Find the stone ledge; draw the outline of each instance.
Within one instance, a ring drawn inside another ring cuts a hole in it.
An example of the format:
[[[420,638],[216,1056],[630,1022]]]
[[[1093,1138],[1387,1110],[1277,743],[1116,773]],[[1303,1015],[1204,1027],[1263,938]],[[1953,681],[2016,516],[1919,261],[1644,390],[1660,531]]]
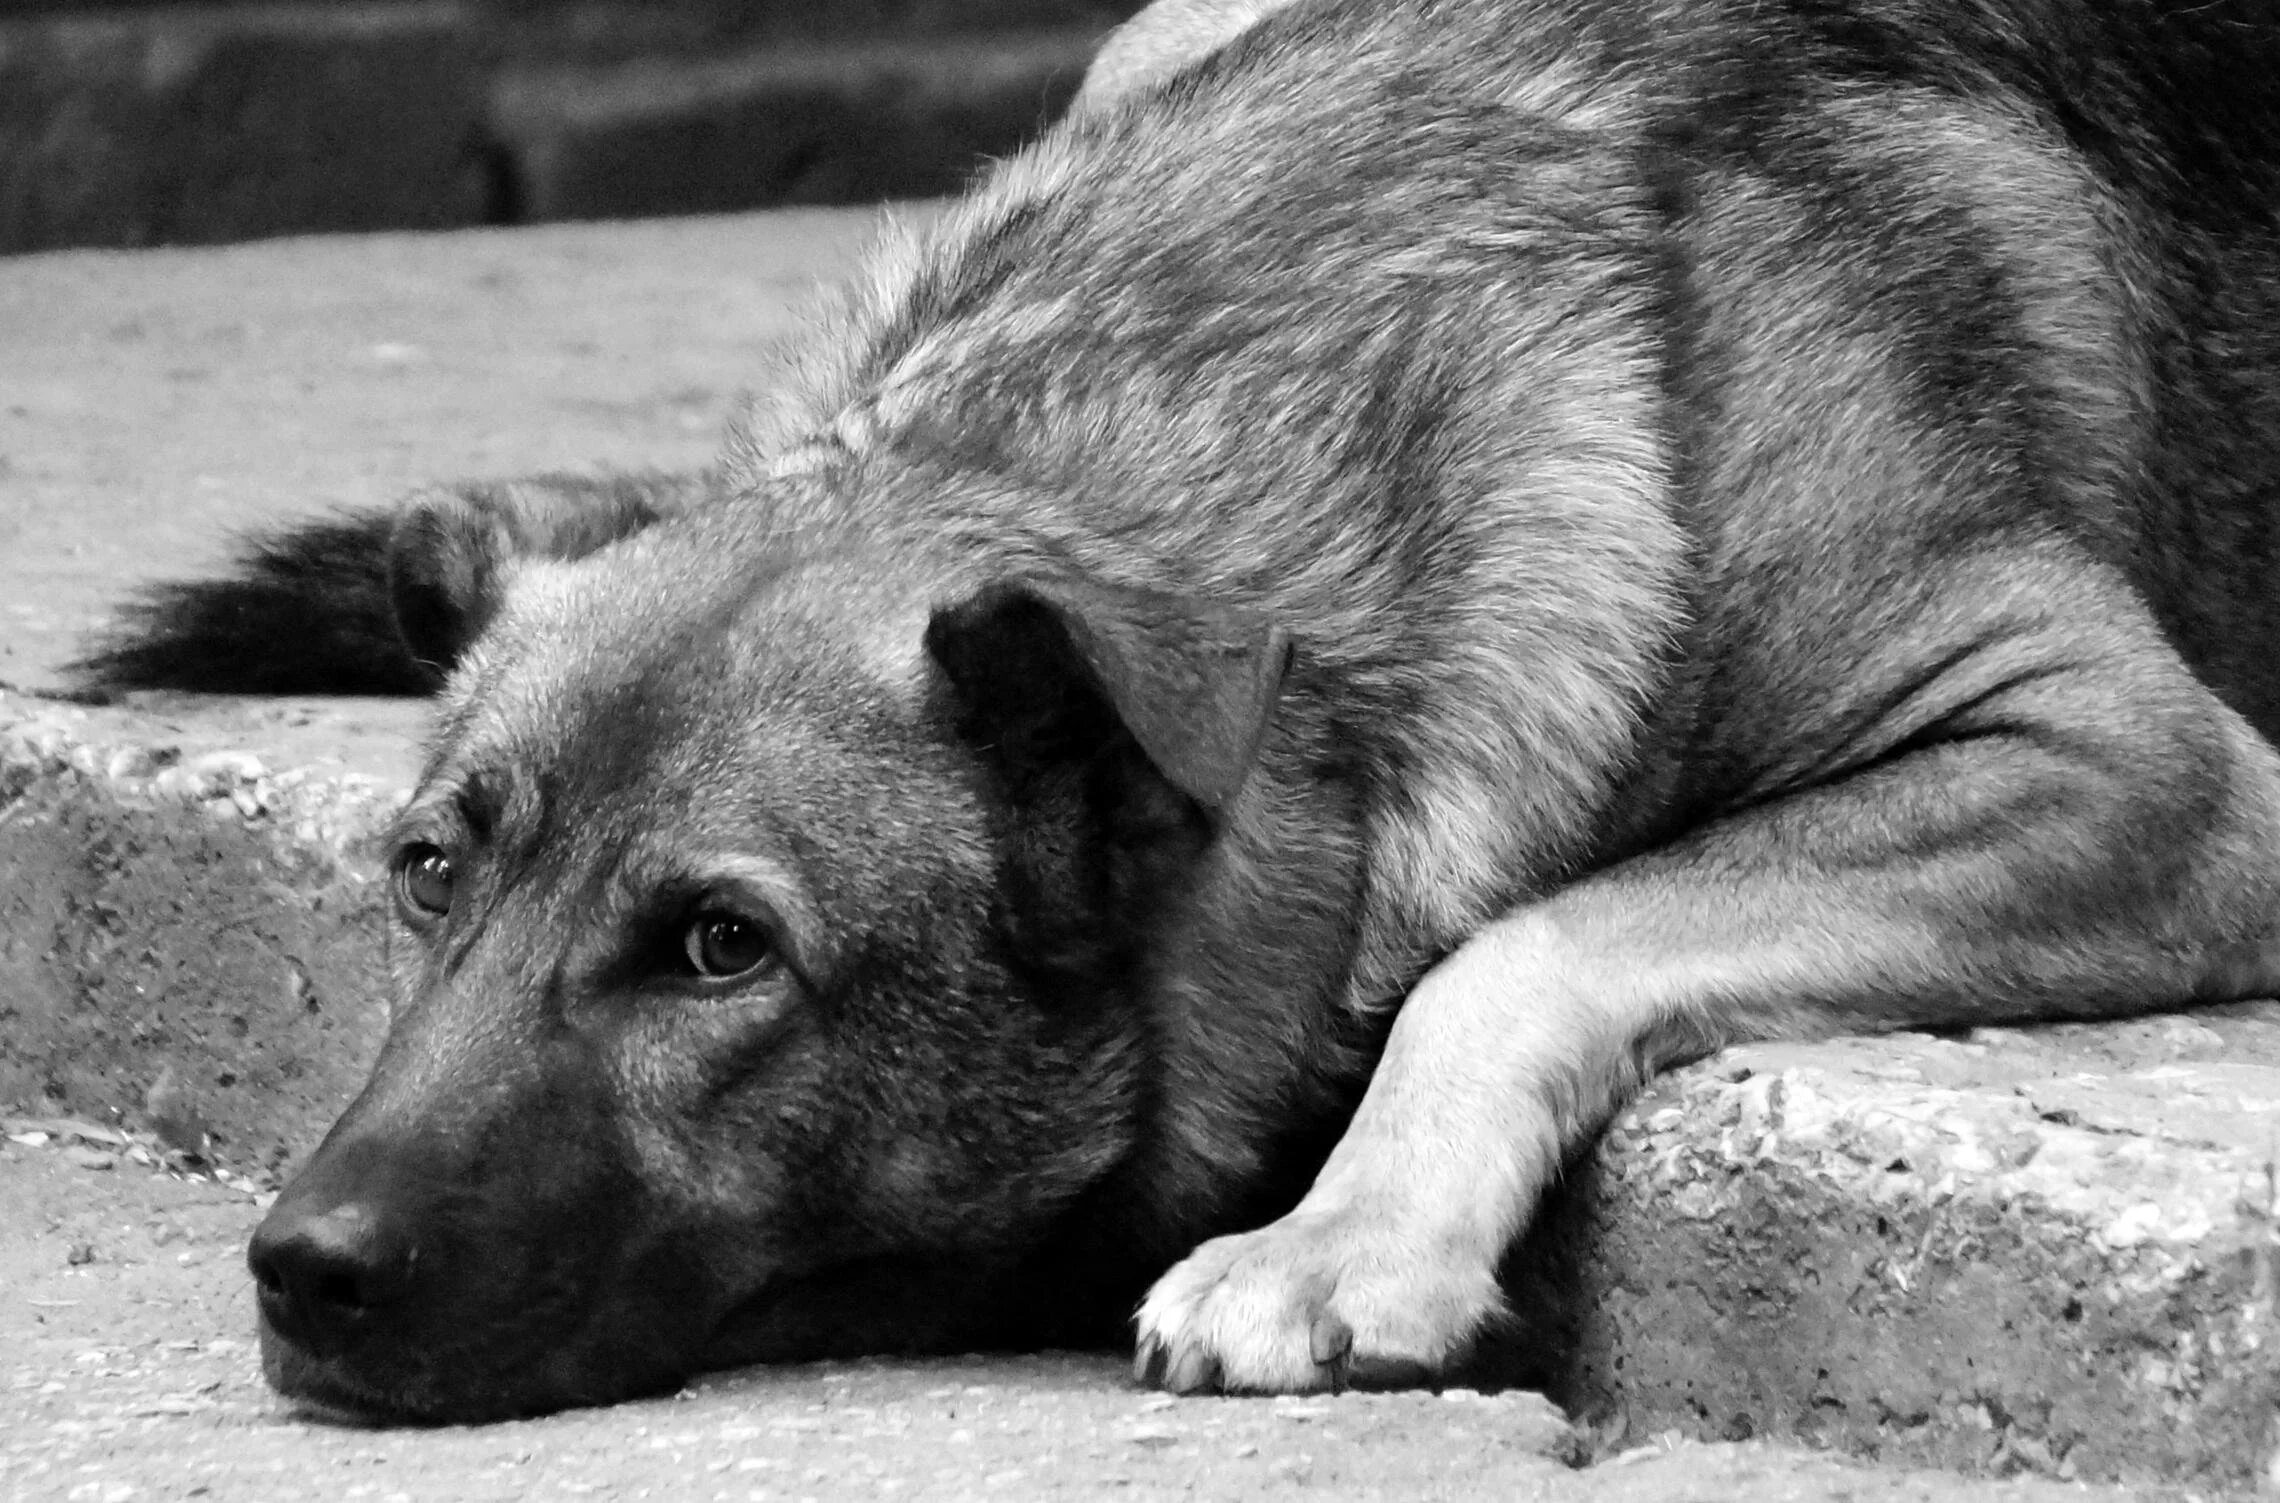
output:
[[[766,40],[680,36],[703,16],[611,5],[542,22],[457,0],[381,0],[343,5],[200,5],[0,19],[0,252],[223,241],[291,234],[699,212],[954,192],[985,158],[1014,151],[1067,103],[1117,6],[1000,0],[843,18]]]
[[[768,50],[701,62],[641,62],[609,68],[570,67],[511,69],[497,82],[488,116],[518,220],[606,218],[935,195],[954,191],[986,157],[1008,152],[1048,123],[1071,99],[1100,35],[1081,28],[993,41],[900,42]]]
[[[419,3],[310,10],[283,6],[203,8],[0,23],[0,252],[89,244],[200,243],[283,233],[446,226],[481,221],[489,193],[477,140],[484,95],[483,47],[464,10],[455,5]]]
[[[510,63],[580,63],[592,65],[671,57],[700,59],[769,46],[871,41],[916,41],[1080,29],[1100,33],[1137,11],[1142,0],[764,0],[666,0],[469,0],[497,23]]]
[[[2272,1476],[2280,1401],[2280,1239],[2275,1236],[2274,1130],[2280,1127],[2280,1004],[2256,1003],[2109,1025],[1978,1031],[1956,1041],[1917,1035],[1739,1048],[1661,1082],[1613,1126],[1570,1197],[1578,1327],[1568,1396],[1577,1406],[1716,1438],[1790,1437],[1884,1459],[1983,1471],[2244,1488]]]
[[[273,1170],[310,1148],[360,1084],[384,1029],[380,913],[367,841],[397,806],[407,777],[412,706],[235,706],[176,701],[138,712],[79,709],[0,692],[0,1108],[147,1127],[154,1086],[170,1078],[174,1113],[208,1139],[213,1157],[242,1170]]]

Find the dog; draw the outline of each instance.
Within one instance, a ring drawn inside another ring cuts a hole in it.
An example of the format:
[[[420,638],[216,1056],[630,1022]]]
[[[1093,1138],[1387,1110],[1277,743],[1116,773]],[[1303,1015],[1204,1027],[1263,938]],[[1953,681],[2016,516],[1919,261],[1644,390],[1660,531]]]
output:
[[[797,377],[706,476],[467,485],[274,542],[238,579],[162,593],[87,670],[107,684],[441,687],[432,747],[389,842],[396,1005],[371,1082],[270,1211],[251,1246],[268,1376],[287,1395],[384,1416],[468,1421],[625,1398],[720,1365],[1136,1335],[1138,1378],[1172,1390],[1301,1391],[1446,1373],[1501,1316],[1497,1267],[1566,1158],[1652,1073],[1743,1039],[2128,1015],[2280,989],[2280,228],[2280,27],[2247,0],[2169,7],[1984,0],[1306,0],[1280,7],[1190,1],[1136,22],[1070,116],[935,222],[888,241],[812,342]]]

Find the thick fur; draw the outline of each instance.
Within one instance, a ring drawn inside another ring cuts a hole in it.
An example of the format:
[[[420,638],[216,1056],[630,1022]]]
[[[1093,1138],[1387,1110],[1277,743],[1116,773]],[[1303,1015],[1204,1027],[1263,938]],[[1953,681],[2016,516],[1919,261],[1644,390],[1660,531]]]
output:
[[[1140,1373],[1172,1388],[1300,1389],[1445,1370],[1497,1314],[1496,1266],[1559,1164],[1650,1071],[1743,1037],[2114,1014],[2265,993],[2280,982],[2280,616],[2271,599],[2280,451],[2280,31],[2252,4],[2080,6],[2055,0],[1305,0],[1158,17],[1174,70],[1120,75],[941,221],[880,251],[789,400],[690,502],[575,561],[468,495],[399,524],[395,582],[420,653],[456,658],[422,785],[401,825],[400,1010],[374,1079],[256,1239],[272,1374],[288,1391],[390,1413],[471,1417],[618,1397],[727,1361],[1085,1335],[1139,1304]],[[707,977],[688,959],[724,914],[773,948],[737,980]]]

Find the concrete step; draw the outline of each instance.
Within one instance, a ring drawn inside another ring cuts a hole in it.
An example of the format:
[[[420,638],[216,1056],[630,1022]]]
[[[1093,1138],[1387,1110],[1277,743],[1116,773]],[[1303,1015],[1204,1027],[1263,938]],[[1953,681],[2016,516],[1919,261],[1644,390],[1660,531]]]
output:
[[[210,242],[281,233],[475,224],[486,219],[489,190],[480,141],[487,82],[484,49],[466,11],[446,2],[297,9],[238,5],[0,20],[0,252],[64,246]]]
[[[2251,1489],[2271,1475],[2280,1386],[2273,1164],[2280,1098],[2280,1010],[2264,1003],[2121,1024],[1739,1049],[1664,1080],[1608,1131],[1518,1265],[1568,1313],[1542,1330],[1555,1393],[1611,1446],[1674,1429],[1708,1440],[1804,1440],[1887,1461],[2206,1492]],[[576,466],[695,464],[737,385],[768,379],[754,354],[813,280],[844,270],[863,227],[856,215],[792,214],[480,234],[289,241],[216,250],[27,258],[1,293],[0,545],[0,674],[38,690],[127,580],[211,567],[229,527],[376,499],[425,480]],[[96,708],[0,693],[0,1112],[145,1122],[156,1083],[174,1134],[206,1134],[229,1163],[273,1169],[307,1146],[354,1084],[380,1030],[370,835],[410,776],[416,705],[154,699]]]
[[[965,0],[922,6],[776,7],[772,25],[739,24],[726,8],[607,5],[519,12],[448,0],[382,0],[352,4],[208,4],[0,18],[0,253],[78,246],[212,243],[286,234],[724,211],[803,203],[855,203],[953,192],[985,158],[1011,152],[1066,105],[1102,32],[1123,12],[1112,0]]]
[[[988,156],[1006,154],[1049,122],[1072,98],[1101,34],[1092,27],[1002,37],[769,47],[722,58],[516,68],[501,73],[492,90],[487,120],[500,155],[505,220],[522,222],[737,210],[768,206],[921,197],[953,191]]]
[[[1572,1408],[1729,1440],[1773,1434],[1876,1457],[1981,1472],[2243,1484],[2272,1470],[2280,1392],[2280,1239],[2275,1239],[2275,1155],[2280,1119],[2280,1004],[2264,1002],[2115,1024],[1741,1047],[1660,1082],[1613,1125],[1550,1231],[1569,1245],[1575,1330],[1561,1389]]]

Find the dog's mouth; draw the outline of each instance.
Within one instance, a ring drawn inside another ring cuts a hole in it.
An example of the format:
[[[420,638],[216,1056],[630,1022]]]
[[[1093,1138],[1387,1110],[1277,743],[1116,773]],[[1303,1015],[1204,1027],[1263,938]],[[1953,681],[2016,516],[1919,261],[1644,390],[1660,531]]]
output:
[[[548,1337],[500,1312],[468,1311],[447,1324],[458,1330],[519,1330],[519,1338],[491,1350],[459,1345],[447,1357],[425,1342],[354,1343],[340,1351],[310,1350],[261,1322],[262,1366],[270,1384],[312,1422],[360,1427],[491,1422],[645,1397],[672,1389],[700,1373],[754,1365],[870,1355],[916,1355],[1031,1345],[1011,1311],[1035,1305],[1002,1260],[916,1252],[860,1258],[794,1274],[779,1273],[728,1299],[716,1319],[684,1306],[662,1320],[661,1290],[643,1279],[632,1289],[590,1291],[590,1311]]]
[[[300,1417],[322,1424],[359,1428],[489,1423],[632,1400],[671,1390],[695,1371],[694,1365],[661,1368],[630,1353],[621,1363],[604,1354],[566,1348],[529,1364],[484,1371],[479,1367],[460,1367],[447,1378],[426,1373],[408,1374],[393,1381],[371,1377],[344,1360],[312,1355],[263,1327],[261,1339],[264,1376]]]
[[[607,1288],[589,1292],[583,1312],[552,1302],[528,1308],[475,1308],[398,1312],[399,1324],[360,1332],[332,1346],[311,1346],[279,1331],[264,1314],[259,1334],[264,1375],[271,1386],[311,1419],[322,1423],[373,1426],[493,1422],[640,1398],[670,1390],[698,1370],[705,1321],[695,1312],[662,1310],[653,1290],[637,1287],[614,1296]]]
[[[442,1423],[442,1417],[364,1381],[340,1363],[317,1358],[276,1335],[264,1321],[260,1333],[263,1373],[270,1386],[288,1400],[296,1416],[318,1423],[349,1428],[375,1428],[398,1425],[424,1425]]]
[[[934,1282],[882,1262],[771,1282],[732,1305],[702,1344],[678,1362],[660,1364],[656,1351],[611,1353],[574,1339],[529,1361],[460,1361],[446,1375],[423,1364],[405,1372],[376,1376],[368,1354],[320,1355],[297,1345],[262,1322],[260,1340],[264,1377],[299,1417],[315,1424],[362,1428],[494,1422],[635,1399],[670,1389],[701,1373],[745,1366],[897,1351],[937,1350],[902,1299],[876,1318],[863,1318],[865,1302],[887,1290]]]

